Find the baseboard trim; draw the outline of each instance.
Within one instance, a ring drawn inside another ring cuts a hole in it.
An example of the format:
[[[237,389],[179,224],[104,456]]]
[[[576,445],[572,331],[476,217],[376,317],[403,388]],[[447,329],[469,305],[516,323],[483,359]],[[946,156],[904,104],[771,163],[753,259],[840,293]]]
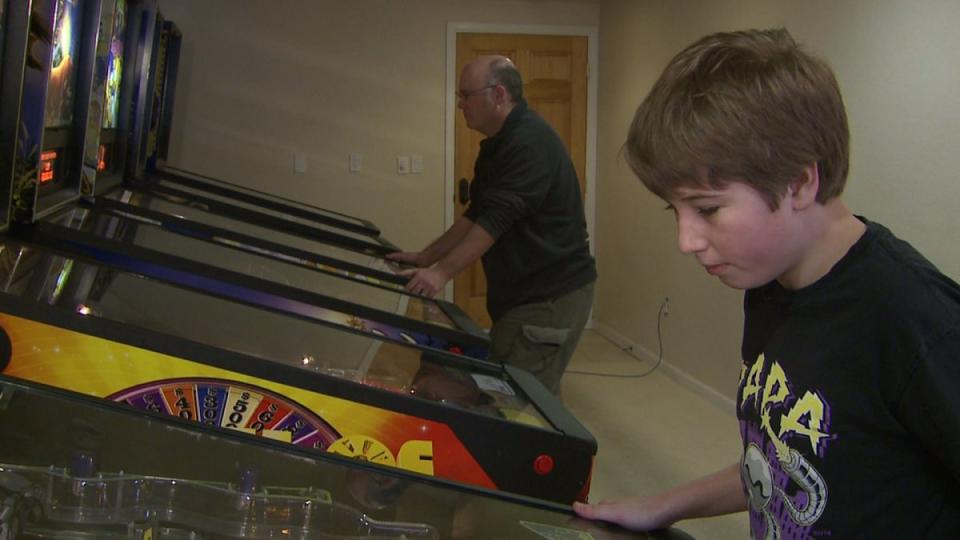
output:
[[[733,416],[736,409],[734,400],[722,394],[687,372],[677,367],[664,358],[660,366],[664,373],[679,384],[703,398],[724,412]],[[657,354],[627,338],[611,327],[595,319],[591,319],[589,327],[594,331],[612,343],[625,352],[645,361],[649,361],[653,365],[657,360]]]

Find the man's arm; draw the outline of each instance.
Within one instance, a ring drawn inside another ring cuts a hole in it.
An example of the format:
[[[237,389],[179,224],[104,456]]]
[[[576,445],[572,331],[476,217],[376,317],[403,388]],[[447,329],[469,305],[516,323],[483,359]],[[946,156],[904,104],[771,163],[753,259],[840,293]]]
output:
[[[410,278],[405,288],[416,294],[432,297],[440,291],[448,281],[469,265],[480,258],[495,242],[495,238],[482,227],[465,218],[460,218],[470,224],[460,242],[432,267],[411,269],[399,273]]]
[[[428,267],[444,257],[462,241],[470,229],[474,225],[472,221],[464,216],[460,216],[449,229],[419,252],[397,252],[386,255],[386,259],[410,264],[422,268]]]
[[[747,501],[740,478],[740,464],[736,463],[710,475],[653,496],[624,499],[591,504],[574,503],[574,510],[581,517],[613,522],[630,529],[644,531],[668,527],[679,520],[720,515],[743,511],[747,510]]]

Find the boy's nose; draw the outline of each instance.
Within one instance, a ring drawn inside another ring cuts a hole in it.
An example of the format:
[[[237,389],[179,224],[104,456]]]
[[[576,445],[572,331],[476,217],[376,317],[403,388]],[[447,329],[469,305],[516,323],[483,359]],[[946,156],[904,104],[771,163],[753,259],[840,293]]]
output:
[[[681,253],[688,254],[696,253],[705,249],[707,244],[706,240],[697,226],[681,216],[677,218],[678,236],[678,246]]]

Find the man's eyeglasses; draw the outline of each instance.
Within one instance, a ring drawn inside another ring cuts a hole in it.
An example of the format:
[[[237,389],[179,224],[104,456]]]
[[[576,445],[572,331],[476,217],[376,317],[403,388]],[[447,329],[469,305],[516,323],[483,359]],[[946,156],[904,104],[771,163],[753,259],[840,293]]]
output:
[[[461,91],[456,92],[456,96],[461,100],[465,100],[472,96],[480,93],[486,90],[493,88],[498,85],[494,84],[491,84],[475,90],[467,91],[459,90]]]

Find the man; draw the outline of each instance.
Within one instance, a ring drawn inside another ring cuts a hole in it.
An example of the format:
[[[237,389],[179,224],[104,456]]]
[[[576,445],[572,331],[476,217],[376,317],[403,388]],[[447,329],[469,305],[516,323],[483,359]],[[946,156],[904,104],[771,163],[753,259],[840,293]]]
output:
[[[521,76],[511,61],[501,56],[481,56],[466,65],[459,78],[458,104],[469,127],[485,135],[475,164],[470,206],[454,225],[422,251],[394,253],[387,258],[417,266],[402,273],[410,278],[406,288],[414,293],[432,297],[451,279],[481,256],[488,283],[487,308],[493,322],[489,360],[514,365],[532,372],[553,392],[559,395],[560,379],[574,351],[592,306],[596,268],[589,250],[583,206],[575,170],[560,136],[524,101]]]

